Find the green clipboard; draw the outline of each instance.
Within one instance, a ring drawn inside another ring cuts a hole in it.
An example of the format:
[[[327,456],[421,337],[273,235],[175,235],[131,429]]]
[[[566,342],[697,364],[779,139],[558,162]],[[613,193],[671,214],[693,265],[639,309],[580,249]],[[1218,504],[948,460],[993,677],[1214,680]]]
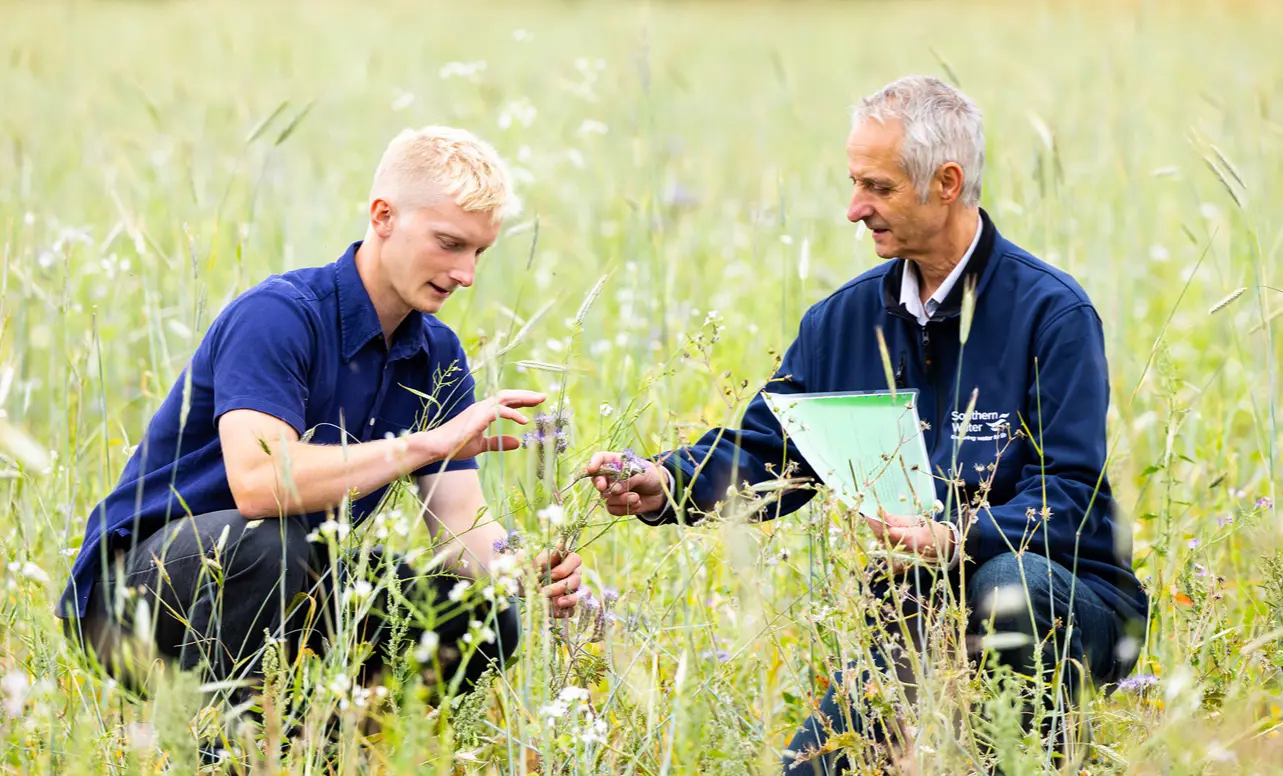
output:
[[[792,441],[822,481],[845,506],[875,520],[880,506],[888,513],[902,515],[929,515],[937,508],[936,493],[918,411],[916,389],[894,392],[805,393],[779,394],[763,392],[763,398],[780,423],[787,438]]]

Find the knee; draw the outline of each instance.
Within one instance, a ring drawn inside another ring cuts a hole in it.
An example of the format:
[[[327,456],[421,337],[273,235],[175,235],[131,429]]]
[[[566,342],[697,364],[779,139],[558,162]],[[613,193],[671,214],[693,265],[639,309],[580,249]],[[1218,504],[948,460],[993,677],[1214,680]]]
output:
[[[249,521],[245,524],[235,544],[227,553],[225,569],[228,575],[245,575],[279,580],[290,589],[301,589],[305,581],[311,550],[303,524],[299,520],[288,518]]]
[[[1054,569],[1045,557],[1029,553],[1022,554],[1004,553],[982,564],[967,582],[967,600],[973,624],[980,625],[992,622],[995,630],[1029,630],[1032,619],[1048,611],[1054,585]]]

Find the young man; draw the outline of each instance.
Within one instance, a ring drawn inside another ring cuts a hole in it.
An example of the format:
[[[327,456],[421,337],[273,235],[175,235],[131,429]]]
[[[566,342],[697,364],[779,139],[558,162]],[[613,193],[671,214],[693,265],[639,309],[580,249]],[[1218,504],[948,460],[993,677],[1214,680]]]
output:
[[[373,647],[362,669],[368,681],[381,667],[388,611],[448,606],[459,614],[432,623],[437,680],[471,683],[492,660],[506,660],[517,647],[519,615],[503,596],[488,596],[501,606],[459,607],[463,583],[485,577],[505,530],[486,508],[475,457],[521,446],[515,436],[486,434],[497,418],[527,423],[521,410],[544,402],[543,394],[511,390],[475,403],[473,381],[458,337],[434,315],[452,295],[472,286],[479,256],[495,242],[503,219],[517,208],[508,170],[493,148],[462,129],[431,127],[399,134],[388,146],[373,178],[367,234],[333,263],[270,277],[235,300],[219,315],[152,420],[114,490],[94,510],[59,609],[69,628],[114,673],[128,675],[152,652],[218,680],[258,676],[265,638],[284,639],[294,649],[323,650],[340,636],[332,624],[350,619],[352,591],[372,601],[346,635]],[[391,483],[408,475],[416,480],[425,519],[444,545],[427,576],[387,552],[369,560],[369,580],[329,551],[329,539],[376,512]],[[580,559],[571,553],[538,558],[553,615],[569,617],[577,603]],[[420,641],[426,622],[412,616],[408,642]],[[390,594],[379,566],[400,578],[399,594]]]
[[[1079,283],[1003,238],[979,205],[985,145],[981,113],[965,95],[935,78],[907,77],[866,98],[857,110],[845,150],[853,191],[847,218],[870,229],[878,257],[890,260],[850,282],[809,310],[767,391],[785,393],[887,390],[887,378],[877,332],[882,331],[897,388],[919,390],[918,404],[940,501],[954,507],[937,521],[902,515],[869,520],[870,529],[887,544],[918,557],[913,566],[897,562],[874,586],[903,617],[918,642],[928,618],[915,616],[917,604],[896,590],[931,591],[934,572],[971,607],[967,635],[974,644],[989,631],[1023,636],[996,657],[1024,674],[1064,666],[1070,688],[1077,685],[1076,665],[1097,683],[1113,682],[1130,672],[1138,652],[1123,641],[1147,617],[1148,601],[1130,568],[1129,537],[1116,531],[1110,485],[1105,473],[1108,378],[1101,321]],[[711,431],[693,446],[670,453],[621,484],[601,475],[594,480],[613,515],[635,514],[648,523],[692,522],[727,498],[728,488],[776,479],[793,463],[797,475],[815,481],[816,473],[790,442],[760,395],[750,404],[739,429]],[[784,760],[791,772],[830,772],[847,767],[837,752],[815,757],[829,736],[818,715],[797,733]],[[846,682],[856,700],[850,716],[859,730],[876,739],[887,736],[885,721],[870,718],[860,699],[870,665],[853,665]],[[846,725],[835,689],[843,684],[840,674],[818,708],[838,732]],[[815,491],[806,487],[786,493],[764,518],[802,508]],[[975,301],[965,353],[961,346],[964,291],[974,281]],[[621,457],[599,452],[589,464],[588,472],[619,470]],[[898,670],[895,642],[874,653],[879,669]],[[974,388],[977,392],[970,433],[959,433]],[[963,482],[962,493],[951,489],[948,479]]]

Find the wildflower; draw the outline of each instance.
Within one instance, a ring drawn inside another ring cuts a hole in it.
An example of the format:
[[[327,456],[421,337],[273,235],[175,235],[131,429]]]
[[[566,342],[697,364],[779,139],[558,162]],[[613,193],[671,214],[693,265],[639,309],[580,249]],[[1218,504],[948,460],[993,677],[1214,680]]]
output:
[[[608,131],[607,125],[603,122],[592,119],[584,119],[577,132],[580,137],[584,137],[590,135],[605,135]]]
[[[457,602],[462,600],[470,586],[470,581],[461,579],[453,586],[448,595],[449,600],[453,602]]]
[[[515,124],[519,124],[525,127],[530,127],[537,115],[537,109],[529,100],[524,97],[508,104],[501,112],[498,119],[500,129],[508,129]]]
[[[1159,680],[1156,676],[1150,675],[1139,675],[1122,680],[1118,685],[1118,689],[1127,692],[1140,692],[1149,687],[1157,685]]]
[[[13,670],[6,674],[0,682],[0,686],[3,690],[4,698],[4,708],[8,717],[17,717],[23,710],[30,687],[31,686],[24,671]]]
[[[1189,540],[1187,544],[1188,548],[1192,550],[1198,548],[1201,544],[1201,540],[1197,538],[1194,538]]]
[[[597,718],[589,725],[585,727],[585,731],[581,737],[581,741],[586,745],[594,743],[605,743],[608,729],[607,723],[602,718]]]
[[[373,586],[367,580],[361,579],[344,591],[343,598],[345,604],[358,604],[368,599],[373,591]]]
[[[625,449],[621,454],[621,459],[618,463],[610,462],[602,465],[599,471],[610,476],[613,482],[619,482],[644,473],[646,469],[644,461],[634,453],[633,449]]]
[[[460,77],[472,79],[485,70],[488,64],[483,60],[479,60],[472,62],[452,62],[448,63],[441,68],[439,72],[439,76],[443,81],[453,77]]]
[[[1274,503],[1271,497],[1265,496],[1267,497],[1262,497],[1255,502],[1255,508],[1267,510],[1273,509]]]
[[[1235,520],[1234,516],[1229,515],[1227,516],[1222,516],[1217,518],[1217,523],[1221,526],[1225,526],[1234,524]]]
[[[420,664],[429,662],[438,649],[440,638],[436,632],[431,630],[425,630],[420,638],[419,643],[414,653],[415,658]]]
[[[599,412],[602,417],[608,417],[612,415],[615,409],[609,404],[604,402],[599,406]]]
[[[14,561],[7,565],[8,571],[14,574],[19,574],[27,578],[43,584],[49,582],[49,578],[47,574],[40,566],[33,562],[29,561],[21,563]]]
[[[1195,570],[1195,575],[1200,577],[1204,577],[1208,576],[1208,569],[1200,564],[1195,564],[1194,568]]]
[[[559,526],[564,522],[565,516],[565,512],[564,508],[556,504],[550,504],[537,512],[537,517],[542,520],[546,521],[553,526]]]

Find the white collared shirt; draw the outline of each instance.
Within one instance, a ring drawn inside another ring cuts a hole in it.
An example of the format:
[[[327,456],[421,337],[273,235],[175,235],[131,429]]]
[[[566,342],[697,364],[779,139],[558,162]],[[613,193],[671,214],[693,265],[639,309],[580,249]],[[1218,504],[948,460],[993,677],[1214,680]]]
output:
[[[969,247],[961,259],[939,287],[927,301],[925,307],[921,301],[918,274],[913,262],[905,261],[902,281],[900,301],[922,326],[926,325],[934,313],[947,297],[964,271],[979,242],[983,229],[983,219],[977,217],[978,224],[975,235]]]

